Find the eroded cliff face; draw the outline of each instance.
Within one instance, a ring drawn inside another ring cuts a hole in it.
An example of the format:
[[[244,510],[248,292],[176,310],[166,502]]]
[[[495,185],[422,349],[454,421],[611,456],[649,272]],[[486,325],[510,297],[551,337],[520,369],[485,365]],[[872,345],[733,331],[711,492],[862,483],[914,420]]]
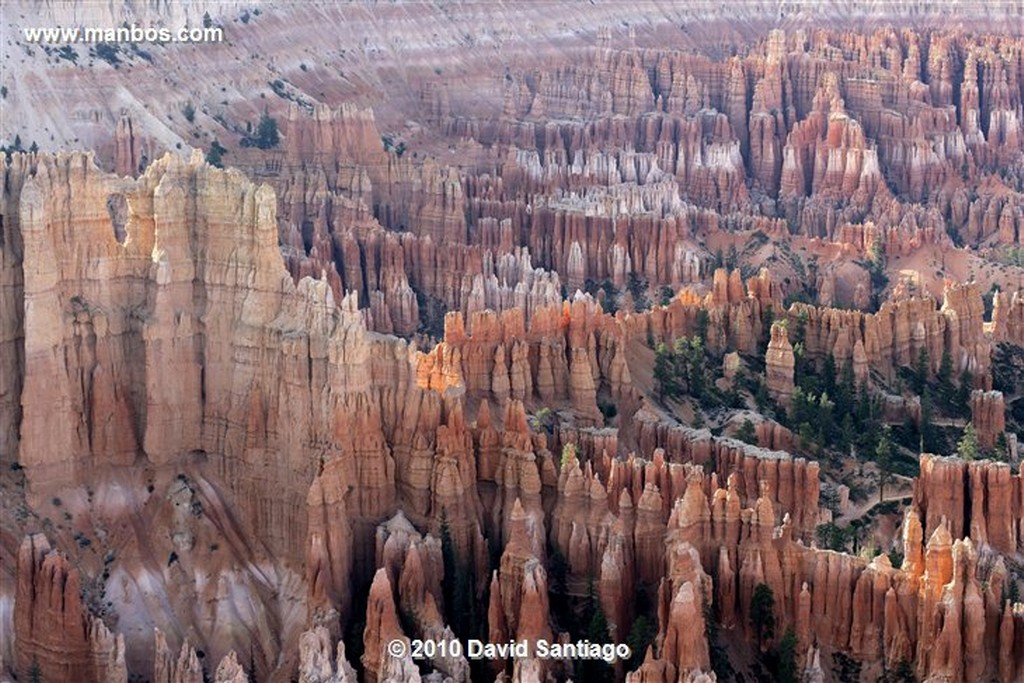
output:
[[[88,154],[14,154],[0,163],[0,459],[4,522],[0,539],[0,658],[21,679],[37,663],[43,680],[271,681],[395,681],[494,678],[527,681],[583,675],[564,660],[506,659],[478,667],[463,656],[392,657],[386,643],[471,635],[492,640],[571,639],[572,600],[599,609],[611,640],[623,643],[641,615],[658,631],[646,651],[613,672],[632,681],[711,681],[714,649],[704,630],[715,625],[742,651],[771,648],[792,627],[807,680],[822,680],[839,652],[877,673],[909,663],[921,680],[1017,680],[1024,675],[1024,610],[1012,602],[1013,562],[1024,547],[1020,466],[924,456],[902,529],[903,566],[817,548],[823,466],[798,454],[798,436],[779,423],[758,416],[751,444],[680,423],[682,412],[654,398],[652,346],[698,335],[713,354],[727,354],[732,387],[763,374],[766,393],[786,409],[798,385],[798,364],[845,366],[895,425],[922,420],[922,404],[883,393],[923,357],[925,379],[936,380],[948,356],[954,378],[971,377],[970,414],[985,450],[1012,438],[1015,390],[996,383],[994,345],[1024,346],[1024,301],[1012,257],[1021,244],[1021,40],[1010,36],[870,28],[866,31],[729,29],[739,47],[724,58],[693,26],[663,19],[622,35],[615,5],[587,18],[595,34],[530,52],[521,31],[553,30],[547,15],[483,39],[502,43],[460,87],[437,66],[368,44],[353,81],[383,92],[393,70],[411,87],[384,99],[334,82],[321,65],[270,59],[288,80],[291,104],[269,104],[281,122],[282,146],[268,153],[228,143],[230,172],[159,151],[194,138],[126,103],[97,152],[109,175]],[[755,591],[764,583],[775,595],[776,638],[759,643],[751,621]],[[254,48],[263,30],[286,23],[271,9],[213,59]],[[237,103],[198,113],[198,126],[239,127],[250,112]],[[434,16],[429,8],[402,6],[382,10],[400,35]]]
[[[819,516],[819,464],[667,422],[658,410],[641,407],[626,357],[630,341],[654,329],[661,339],[691,333],[699,309],[709,313],[708,339],[724,348],[758,347],[765,330],[728,321],[756,320],[778,297],[767,273],[744,283],[721,270],[704,301],[687,292],[649,313],[610,316],[587,294],[527,313],[521,308],[447,315],[443,340],[425,353],[399,338],[372,333],[353,293],[338,301],[327,278],[293,280],[278,253],[275,193],[234,173],[166,156],[135,180],[104,175],[83,155],[16,159],[4,169],[20,253],[8,291],[24,300],[24,319],[4,318],[9,340],[24,349],[4,376],[22,383],[19,463],[26,481],[25,501],[37,516],[63,514],[63,522],[43,525],[58,542],[105,550],[77,552],[75,569],[39,535],[25,541],[18,554],[13,667],[23,672],[36,661],[55,680],[86,666],[92,681],[151,671],[160,680],[186,680],[213,666],[229,681],[247,671],[275,680],[299,670],[307,680],[344,680],[354,674],[339,641],[348,624],[367,615],[360,669],[376,680],[400,680],[416,667],[380,650],[393,638],[434,638],[454,633],[445,618],[443,535],[489,605],[485,622],[492,638],[553,638],[548,599],[550,551],[564,557],[570,591],[591,577],[611,635],[623,636],[636,618],[637,585],[655,586],[659,636],[634,677],[659,681],[710,668],[707,641],[678,623],[699,623],[713,604],[720,624],[750,638],[751,595],[762,582],[776,594],[779,632],[793,626],[802,652],[841,651],[867,662],[915,662],[921,675],[1017,675],[1020,610],[1001,601],[1007,570],[977,547],[1013,555],[1021,546],[1019,482],[1008,466],[923,459],[913,511],[907,515],[902,570],[811,547]],[[861,336],[846,344],[820,308],[791,309],[789,319],[804,321],[807,353],[877,353],[869,325],[851,325]],[[960,312],[961,290],[952,289],[944,307],[924,314],[959,326],[941,338],[974,350],[982,321]],[[632,408],[627,432],[608,426],[597,404],[599,393]],[[467,660],[440,656],[430,666],[457,680],[469,680]],[[975,393],[981,433],[992,433],[993,394]],[[776,326],[769,344],[769,382],[788,365],[771,361],[785,330]],[[549,662],[508,662],[520,678],[551,670]],[[541,426],[536,407],[562,406],[556,431]],[[764,432],[764,443],[787,443],[783,433]],[[501,548],[499,563],[489,570],[488,548]]]

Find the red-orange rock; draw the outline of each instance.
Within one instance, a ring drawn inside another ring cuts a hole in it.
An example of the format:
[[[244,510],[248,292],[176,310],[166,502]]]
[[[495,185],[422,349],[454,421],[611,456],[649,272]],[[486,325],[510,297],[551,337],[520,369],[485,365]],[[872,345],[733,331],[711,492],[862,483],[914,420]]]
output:
[[[771,327],[771,339],[769,343],[766,358],[766,384],[771,395],[781,406],[788,406],[793,395],[795,359],[785,326],[777,323]]]
[[[71,567],[65,555],[52,550],[45,536],[36,535],[24,538],[18,553],[15,602],[14,635],[17,641],[15,667],[26,677],[31,667],[37,666],[43,680],[127,681],[123,636],[113,636],[100,621],[91,616],[82,602],[79,571]]]
[[[992,449],[995,445],[998,435],[1005,433],[1005,408],[1002,391],[985,391],[975,390],[970,397],[971,420],[977,432],[979,444],[986,449]]]

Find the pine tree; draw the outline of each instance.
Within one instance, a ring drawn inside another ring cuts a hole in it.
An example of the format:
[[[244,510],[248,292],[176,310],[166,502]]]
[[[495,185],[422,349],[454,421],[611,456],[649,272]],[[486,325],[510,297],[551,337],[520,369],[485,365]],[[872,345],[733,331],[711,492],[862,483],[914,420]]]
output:
[[[794,346],[797,344],[801,344],[805,341],[807,322],[808,324],[808,314],[806,309],[801,307],[798,312],[796,317],[796,321],[793,327],[790,339]]]
[[[796,661],[797,639],[793,628],[788,628],[779,644],[778,653],[778,679],[779,683],[797,683],[798,679]]]
[[[257,133],[256,146],[261,149],[269,149],[278,145],[280,139],[276,120],[270,117],[268,113],[264,110],[257,127]]]
[[[726,258],[726,267],[731,270],[737,268],[739,260],[737,248],[733,243],[729,248],[727,257]]]
[[[211,165],[218,168],[223,168],[223,163],[222,159],[224,154],[225,154],[229,151],[222,146],[215,137],[206,156],[206,161]]]
[[[970,400],[970,396],[973,389],[973,376],[971,372],[965,368],[960,376],[956,400],[957,406],[960,410],[961,414],[965,414],[969,410]]]
[[[736,438],[748,444],[757,445],[758,441],[755,426],[750,419],[745,419],[736,434]]]
[[[873,418],[873,414],[872,405],[866,382],[862,382],[860,386],[857,404],[857,417],[861,427],[868,421]]]
[[[875,452],[876,458],[876,464],[879,470],[879,504],[884,500],[884,488],[887,481],[890,478],[894,455],[894,448],[892,440],[892,432],[890,426],[884,426]]]
[[[774,611],[775,602],[773,590],[766,584],[760,582],[755,588],[752,598],[750,612],[751,623],[755,630],[759,647],[764,647],[765,642],[774,637],[775,620]]]
[[[607,620],[599,604],[594,610],[593,614],[587,628],[587,639],[592,642],[601,643],[608,643],[610,640],[610,634]]]
[[[953,400],[955,393],[955,389],[953,385],[952,378],[953,367],[951,354],[948,349],[943,352],[937,376],[939,398],[942,403],[948,404]]]
[[[916,683],[916,678],[913,672],[913,668],[907,660],[901,660],[894,669],[886,671],[881,682],[884,683]]]
[[[855,441],[857,433],[852,414],[848,412],[845,413],[840,426],[839,437],[839,444],[845,452]]]
[[[705,637],[709,647],[710,662],[712,670],[720,681],[730,681],[734,679],[735,671],[731,663],[726,649],[720,641],[718,617],[711,605],[705,604],[703,610],[705,625]]]
[[[29,683],[42,683],[42,674],[40,666],[37,660],[34,659],[28,670],[27,674]]]
[[[774,310],[772,306],[767,306],[763,313],[762,330],[765,343],[767,343],[768,339],[770,336],[770,331],[775,319]],[[761,353],[763,356],[763,351]]]
[[[833,354],[829,352],[825,359],[822,372],[823,392],[831,396],[837,396],[837,368],[835,358]]]
[[[549,555],[549,564],[550,592],[557,594],[564,594],[566,591],[566,580],[569,570],[569,564],[563,553],[556,546]]]
[[[973,460],[977,459],[979,452],[979,447],[977,433],[973,423],[969,422],[966,426],[962,437],[958,444],[957,451],[957,455],[964,460]]]
[[[639,615],[634,621],[626,641],[631,650],[631,656],[627,668],[631,670],[637,667],[644,659],[647,649],[654,640],[657,634],[657,628],[646,615]]]
[[[457,558],[448,520],[446,508],[442,507],[440,518],[440,529],[442,557],[444,569],[443,592],[445,620],[454,627],[456,622],[455,617],[455,590],[457,582]]]
[[[926,350],[923,346],[919,351],[915,368],[914,381],[914,390],[916,394],[921,395],[924,391],[927,385],[928,375],[928,355]]]
[[[656,389],[659,399],[674,398],[680,393],[673,354],[664,343],[659,343],[655,349],[655,359],[653,373]]]
[[[994,452],[994,458],[999,461],[1006,462],[1009,460],[1009,449],[1005,432],[1001,432],[996,438]]]
[[[855,378],[851,361],[846,361],[843,365],[840,375],[839,383],[836,392],[836,404],[837,414],[845,415],[852,412],[855,406],[856,393]]]
[[[706,384],[705,371],[705,357],[703,341],[699,336],[688,338],[684,337],[677,341],[676,348],[676,358],[678,366],[681,366],[682,374],[686,381],[688,393],[699,399],[704,396]]]
[[[933,423],[934,411],[930,391],[926,389],[921,398],[920,444],[920,453],[933,452],[935,449],[935,429]]]
[[[831,401],[827,392],[823,392],[818,398],[816,412],[816,422],[818,437],[818,443],[824,445],[831,441],[834,430],[834,412],[835,404]]]
[[[1003,588],[1002,602],[1004,603],[1008,601],[1012,604],[1020,603],[1020,589],[1016,575],[1011,575],[1008,579]]]
[[[707,334],[710,322],[710,317],[708,312],[705,308],[700,308],[697,313],[695,326],[696,332],[696,337],[705,343],[707,339]]]

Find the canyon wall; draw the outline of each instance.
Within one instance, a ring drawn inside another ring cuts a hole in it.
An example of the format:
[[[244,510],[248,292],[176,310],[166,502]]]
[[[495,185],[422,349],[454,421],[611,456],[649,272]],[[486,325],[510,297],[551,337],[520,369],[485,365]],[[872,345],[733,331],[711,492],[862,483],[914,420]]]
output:
[[[1021,184],[1024,52],[1019,36],[948,30],[773,30],[660,7],[656,23],[620,29],[620,7],[599,7],[572,37],[543,12],[487,35],[417,6],[380,9],[395,34],[336,56],[345,70],[287,52],[346,11],[318,7],[317,20],[286,27],[277,8],[231,22],[238,38],[205,53],[199,66],[253,69],[182,129],[177,114],[191,99],[145,107],[134,83],[115,89],[144,60],[109,69],[81,97],[121,97],[114,120],[108,104],[76,107],[72,124],[45,98],[71,89],[11,87],[10,109],[72,139],[81,126],[110,128],[97,153],[10,154],[0,160],[0,446],[5,520],[0,539],[0,655],[21,680],[37,665],[43,680],[202,680],[400,681],[421,679],[418,663],[383,650],[391,640],[448,638],[474,620],[491,640],[571,637],[556,600],[592,599],[619,643],[645,615],[659,631],[628,681],[711,681],[710,625],[750,653],[771,647],[792,627],[800,666],[813,681],[842,652],[878,673],[908,662],[920,679],[1017,681],[1024,675],[1024,610],[1012,602],[1013,558],[1024,549],[1024,491],[1018,465],[923,455],[901,536],[902,565],[817,548],[824,465],[796,455],[795,436],[780,424],[758,419],[755,446],[681,423],[673,407],[654,399],[653,346],[700,333],[709,351],[764,377],[767,393],[785,409],[796,390],[797,361],[850,367],[858,384],[878,396],[923,357],[927,378],[936,378],[947,355],[956,377],[971,375],[970,415],[986,450],[1012,429],[1016,390],[999,391],[992,356],[998,345],[1024,346],[1024,304],[1015,257],[1024,237]],[[237,140],[266,82],[289,95],[266,99],[281,123],[280,147],[258,151]],[[425,35],[428,19],[453,46],[473,42],[472,59],[380,47],[410,31]],[[569,663],[528,658],[494,663],[485,674],[524,681],[578,676]],[[222,136],[232,171],[164,151],[207,134]],[[750,621],[755,592],[762,583],[775,593],[776,639],[760,643]],[[458,683],[481,674],[462,656],[444,655],[422,665]],[[168,91],[207,70],[178,71],[162,45],[156,53]],[[458,576],[477,615],[458,614],[451,585]],[[543,30],[560,36],[535,50],[525,36]],[[191,22],[200,6],[165,14]],[[44,15],[63,22],[66,8],[46,6]],[[485,2],[466,16],[498,12]]]
[[[51,526],[57,538],[104,543],[113,556],[72,569],[40,536],[26,541],[19,554],[14,665],[23,671],[38,658],[52,674],[90,662],[92,680],[149,669],[155,641],[161,676],[186,676],[196,645],[229,676],[243,669],[274,679],[311,666],[347,675],[345,657],[331,654],[354,609],[368,611],[362,669],[379,680],[401,677],[412,661],[392,661],[375,649],[391,638],[445,634],[438,543],[442,522],[457,555],[478,578],[478,595],[490,594],[487,624],[493,636],[549,635],[545,563],[551,549],[566,557],[570,591],[592,577],[612,634],[627,633],[635,616],[636,585],[657,586],[660,637],[636,676],[708,669],[707,643],[672,626],[714,604],[722,624],[748,637],[753,587],[764,582],[777,594],[780,627],[794,626],[803,650],[843,651],[866,661],[914,661],[923,676],[950,671],[1014,672],[1016,658],[996,655],[993,642],[1018,643],[1019,614],[1000,601],[1004,572],[977,551],[980,544],[1008,554],[1020,549],[1021,484],[1006,465],[942,463],[925,457],[903,540],[908,560],[901,569],[812,548],[818,510],[819,464],[670,423],[637,395],[626,358],[629,342],[654,329],[661,338],[690,332],[698,309],[709,312],[709,344],[756,349],[765,331],[757,321],[779,297],[767,273],[744,282],[720,270],[703,302],[687,291],[650,313],[607,315],[589,294],[526,311],[519,307],[448,314],[441,341],[425,352],[396,337],[373,333],[354,293],[337,300],[328,278],[293,280],[278,255],[275,195],[234,173],[166,156],[135,180],[106,176],[84,155],[18,159],[4,170],[15,231],[22,258],[6,291],[24,297],[24,319],[4,318],[7,338],[24,348],[6,382],[23,376],[18,463],[26,479],[26,502],[42,511],[65,507],[69,524]],[[87,571],[120,620],[116,637],[84,603],[61,599],[60,627],[37,627],[50,583],[73,586]],[[981,321],[958,303],[970,288],[951,288],[943,309],[924,309],[924,320],[957,321],[941,337],[975,350]],[[793,307],[789,325],[804,321],[809,354],[829,348],[819,309]],[[632,408],[627,430],[610,429],[598,405],[600,395]],[[395,614],[429,595],[435,603],[407,633]],[[938,600],[965,625],[954,634],[931,615]],[[510,664],[523,678],[548,665],[533,659]],[[448,675],[465,676],[466,662],[434,661]],[[544,406],[559,407],[558,429],[542,427]],[[108,536],[139,509],[149,521]],[[488,547],[502,548],[499,569],[488,571]],[[188,578],[201,572],[216,580],[201,587]]]

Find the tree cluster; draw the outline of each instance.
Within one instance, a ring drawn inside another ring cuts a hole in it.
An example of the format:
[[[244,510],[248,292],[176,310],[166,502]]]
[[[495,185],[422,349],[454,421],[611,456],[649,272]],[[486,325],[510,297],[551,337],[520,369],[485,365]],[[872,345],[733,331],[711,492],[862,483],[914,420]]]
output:
[[[677,338],[671,348],[662,342],[655,348],[654,376],[659,397],[663,399],[677,399],[690,395],[700,400],[713,384],[708,375],[705,350],[703,341],[699,336]]]
[[[451,533],[446,511],[442,509],[440,520],[440,530],[444,576],[442,587],[444,600],[445,623],[450,624],[455,634],[461,638],[478,637],[483,631],[475,597],[474,575],[471,567],[460,561]]]
[[[255,147],[263,150],[270,149],[277,146],[280,142],[280,138],[277,121],[265,111],[263,111],[254,133],[252,129],[251,123],[247,125],[247,133],[240,142],[241,147]]]

